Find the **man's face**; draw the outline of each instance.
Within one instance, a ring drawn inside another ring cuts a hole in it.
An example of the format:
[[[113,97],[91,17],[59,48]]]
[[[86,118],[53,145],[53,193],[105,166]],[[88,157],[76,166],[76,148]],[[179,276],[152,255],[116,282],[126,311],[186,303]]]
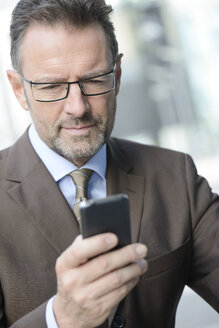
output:
[[[70,86],[69,94],[66,99],[55,102],[44,103],[36,101],[33,97],[30,85],[24,81],[24,88],[25,94],[22,103],[20,96],[17,96],[23,107],[30,111],[34,123],[40,137],[48,146],[61,155],[75,163],[77,166],[81,166],[91,157],[96,153],[109,137],[113,127],[116,107],[116,95],[118,94],[120,81],[120,63],[118,60],[116,73],[117,85],[116,89],[106,94],[97,96],[84,96],[77,83]],[[26,34],[23,41],[21,53],[22,59],[22,73],[25,78],[34,82],[69,82],[91,77],[100,74],[109,72],[113,67],[112,57],[108,49],[107,43],[104,32],[101,26],[97,25],[92,25],[80,30],[73,27],[66,28],[60,25],[53,27],[34,25],[29,28]],[[10,80],[13,86],[13,81]]]

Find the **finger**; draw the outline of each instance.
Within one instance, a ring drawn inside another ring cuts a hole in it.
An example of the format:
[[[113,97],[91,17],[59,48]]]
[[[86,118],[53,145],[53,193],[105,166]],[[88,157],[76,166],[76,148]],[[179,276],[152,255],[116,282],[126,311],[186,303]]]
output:
[[[101,303],[101,304],[105,304],[106,308],[106,312],[108,308],[109,312],[110,311],[122,301],[130,292],[137,284],[139,282],[139,278],[135,278],[122,286],[119,288],[114,290],[110,293],[107,294],[100,299]]]
[[[84,283],[94,281],[107,274],[120,268],[124,267],[145,257],[147,253],[147,249],[145,245],[141,244],[132,244],[117,250],[112,251],[106,254],[101,255],[93,259],[87,263],[82,270],[84,270]],[[86,273],[89,272],[89,274]]]
[[[90,284],[87,290],[87,293],[93,297],[95,299],[97,299],[111,292],[116,289],[117,289],[126,284],[134,279],[138,278],[141,275],[147,271],[148,265],[147,261],[143,259],[138,261],[138,263],[133,263],[128,266],[112,272],[107,275],[106,275]]]
[[[94,257],[110,250],[116,246],[118,242],[117,236],[111,233],[104,234],[100,234],[89,238],[83,239],[79,235],[75,240],[61,255],[57,260],[57,264],[58,270],[62,270],[71,269],[77,267],[86,262],[90,259]]]

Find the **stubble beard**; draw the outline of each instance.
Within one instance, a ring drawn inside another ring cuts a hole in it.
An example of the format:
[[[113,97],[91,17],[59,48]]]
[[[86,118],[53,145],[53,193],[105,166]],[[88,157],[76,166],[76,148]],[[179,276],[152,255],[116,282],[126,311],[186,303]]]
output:
[[[111,111],[110,112],[105,122],[101,116],[92,117],[90,113],[85,114],[83,118],[79,119],[73,117],[67,120],[63,121],[56,122],[55,126],[47,127],[45,126],[44,122],[37,119],[31,110],[31,115],[36,129],[42,140],[53,150],[60,155],[69,160],[73,162],[84,159],[86,161],[96,154],[105,142],[108,141],[114,125],[116,109],[116,98],[111,108],[107,108],[106,110]],[[91,129],[86,135],[80,136],[74,136],[68,135],[67,139],[61,132],[62,127],[69,128],[74,126],[84,125],[84,124],[88,125],[92,124],[96,127]]]
[[[50,130],[49,137],[47,141],[51,148],[60,155],[72,161],[82,159],[86,159],[91,157],[100,149],[102,145],[106,142],[108,133],[105,127],[101,118],[97,118],[94,123],[93,119],[92,122],[96,127],[91,130],[95,129],[95,134],[93,130],[82,136],[68,136],[68,138],[60,134],[61,132],[61,127],[59,126],[54,132],[54,129]],[[71,125],[76,126],[76,120],[70,120],[63,122],[62,121],[61,126],[66,127]],[[77,120],[78,124],[88,123],[88,120]]]

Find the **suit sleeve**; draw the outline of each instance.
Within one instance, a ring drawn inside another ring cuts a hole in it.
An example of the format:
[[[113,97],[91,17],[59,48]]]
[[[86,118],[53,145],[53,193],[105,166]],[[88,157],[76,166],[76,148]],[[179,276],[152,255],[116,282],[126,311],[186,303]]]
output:
[[[37,308],[26,315],[17,321],[12,325],[11,324],[10,328],[40,328],[47,328],[45,316],[47,302],[45,302]]]
[[[198,175],[197,174],[195,167],[189,155],[186,159],[187,182],[188,186],[188,197],[190,202],[191,214],[191,220],[193,235],[192,237],[193,241],[193,255],[191,272],[188,285],[212,306],[215,310],[219,312],[219,199],[217,195],[212,192],[206,180]]]
[[[0,328],[7,328],[5,317],[4,312],[4,303],[2,289],[0,284]]]

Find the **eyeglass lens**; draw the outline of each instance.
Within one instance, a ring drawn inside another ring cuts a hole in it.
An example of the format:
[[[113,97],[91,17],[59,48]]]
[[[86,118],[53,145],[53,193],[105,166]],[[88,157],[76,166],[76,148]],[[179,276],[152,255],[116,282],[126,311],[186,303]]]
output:
[[[113,90],[114,86],[114,74],[113,72],[106,75],[85,80],[80,82],[60,83],[54,83],[48,84],[44,83],[40,84],[32,84],[33,95],[36,100],[43,101],[54,101],[59,99],[63,99],[67,97],[70,84],[78,83],[80,86],[84,95],[98,95],[109,92],[109,91]]]

